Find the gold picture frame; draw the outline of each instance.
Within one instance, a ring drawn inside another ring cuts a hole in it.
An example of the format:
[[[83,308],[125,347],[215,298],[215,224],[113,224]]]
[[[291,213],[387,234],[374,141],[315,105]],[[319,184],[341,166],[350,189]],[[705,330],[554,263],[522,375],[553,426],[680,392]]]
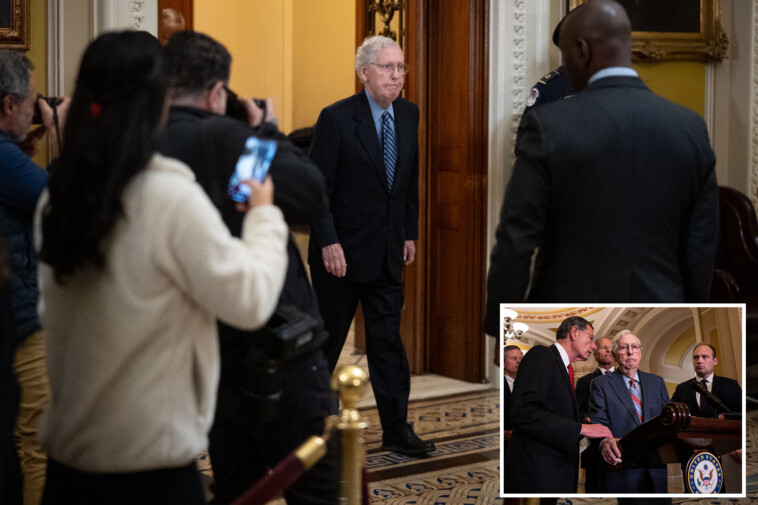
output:
[[[631,0],[617,0],[626,8],[632,23],[632,51],[634,60],[650,62],[666,60],[679,60],[720,61],[728,55],[728,39],[722,24],[721,0]],[[588,0],[569,0],[570,9],[576,8]]]
[[[0,0],[0,48],[8,48],[28,50],[29,48],[30,0]]]

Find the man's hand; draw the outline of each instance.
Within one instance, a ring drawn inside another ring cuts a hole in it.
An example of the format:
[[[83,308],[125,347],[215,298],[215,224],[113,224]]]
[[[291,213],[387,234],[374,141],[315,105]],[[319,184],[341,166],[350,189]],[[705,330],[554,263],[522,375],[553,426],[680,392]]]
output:
[[[604,461],[610,465],[616,465],[622,462],[620,450],[618,446],[618,438],[608,438],[602,442],[600,448],[601,454],[603,457]]]
[[[325,268],[328,272],[337,277],[344,277],[346,274],[346,263],[343,250],[340,243],[334,243],[326,246],[322,248],[322,257]]]
[[[71,98],[65,97],[59,97],[62,101],[56,107],[58,119],[58,130],[57,134],[53,110],[45,100],[37,99],[36,104],[39,106],[42,123],[51,135],[51,141],[53,148],[53,153],[59,153],[61,146],[57,145],[58,138],[62,139],[68,111],[71,103]]]
[[[583,424],[581,430],[581,435],[590,438],[601,438],[612,437],[613,435],[609,428],[601,424]]]
[[[504,441],[509,442],[511,441],[512,435],[513,430],[505,430],[504,433]]]
[[[586,424],[590,424],[591,422],[591,418],[588,416],[586,416],[582,421],[582,423]]]
[[[741,463],[742,461],[742,452],[741,448],[736,450],[729,453],[729,454],[736,462]]]
[[[30,131],[22,142],[18,143],[19,148],[26,154],[31,158],[34,157],[37,151],[39,141],[42,137],[48,130],[43,126],[39,126],[35,129]]]
[[[411,240],[406,240],[404,243],[404,253],[403,257],[405,265],[410,265],[414,261],[416,248],[415,247],[415,242]]]
[[[239,101],[242,103],[246,110],[248,115],[248,122],[250,126],[255,127],[259,126],[264,122],[271,122],[276,123],[276,118],[273,99],[269,98],[266,99],[266,105],[265,109],[258,107],[254,100],[249,98],[239,97]]]

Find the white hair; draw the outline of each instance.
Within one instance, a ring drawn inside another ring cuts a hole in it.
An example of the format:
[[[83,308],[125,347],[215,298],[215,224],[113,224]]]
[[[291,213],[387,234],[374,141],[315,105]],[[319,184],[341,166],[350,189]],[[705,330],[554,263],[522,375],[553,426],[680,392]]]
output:
[[[395,41],[387,37],[378,35],[366,37],[361,45],[357,49],[355,57],[355,70],[359,78],[361,78],[360,72],[361,68],[370,65],[376,61],[377,52],[388,47],[396,47],[400,48],[399,44]]]
[[[623,330],[616,334],[612,341],[612,352],[615,354],[618,346],[618,342],[624,335],[631,334],[636,338],[639,346],[642,347],[640,339],[630,330],[626,329],[627,330]]]

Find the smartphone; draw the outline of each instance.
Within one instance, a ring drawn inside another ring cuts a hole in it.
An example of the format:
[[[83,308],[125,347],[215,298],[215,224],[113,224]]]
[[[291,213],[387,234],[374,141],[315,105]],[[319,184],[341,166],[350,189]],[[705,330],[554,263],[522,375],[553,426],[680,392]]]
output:
[[[244,149],[237,162],[233,173],[229,181],[228,192],[231,198],[237,202],[246,202],[250,199],[251,190],[246,184],[242,184],[242,181],[252,179],[258,182],[263,182],[267,174],[274,156],[276,152],[277,146],[276,142],[271,140],[262,140],[254,136],[251,136],[246,139]]]

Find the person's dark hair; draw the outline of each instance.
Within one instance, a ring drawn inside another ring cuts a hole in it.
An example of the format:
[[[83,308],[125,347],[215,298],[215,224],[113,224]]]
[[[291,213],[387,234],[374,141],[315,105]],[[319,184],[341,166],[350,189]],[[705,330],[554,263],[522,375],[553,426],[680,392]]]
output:
[[[34,69],[31,61],[22,53],[18,51],[9,49],[2,49],[0,52],[0,100],[4,100],[7,95],[13,96],[15,100],[21,101],[25,100],[28,96],[30,84],[30,72]]]
[[[51,171],[49,186],[49,201],[43,210],[41,259],[52,267],[57,281],[61,282],[79,268],[88,265],[103,266],[105,259],[100,245],[123,213],[122,193],[134,176],[143,170],[156,149],[166,91],[166,81],[161,62],[161,45],[155,37],[146,32],[124,31],[104,34],[90,44],[83,56],[65,129],[61,156]]]
[[[168,75],[171,98],[186,97],[194,97],[208,90],[218,81],[228,82],[230,76],[231,56],[225,47],[207,35],[192,31],[182,31],[176,33],[170,38],[163,51],[166,71]]]
[[[714,359],[717,358],[717,352],[715,348],[715,347],[710,344],[702,342],[697,344],[696,345],[693,349],[693,354],[698,348],[702,346],[706,346],[710,348],[712,351],[712,356]]]
[[[560,325],[556,333],[556,340],[560,340],[567,337],[570,333],[572,327],[576,326],[580,331],[586,330],[587,326],[594,329],[591,323],[585,319],[581,317],[577,316],[571,316],[564,320]]]

